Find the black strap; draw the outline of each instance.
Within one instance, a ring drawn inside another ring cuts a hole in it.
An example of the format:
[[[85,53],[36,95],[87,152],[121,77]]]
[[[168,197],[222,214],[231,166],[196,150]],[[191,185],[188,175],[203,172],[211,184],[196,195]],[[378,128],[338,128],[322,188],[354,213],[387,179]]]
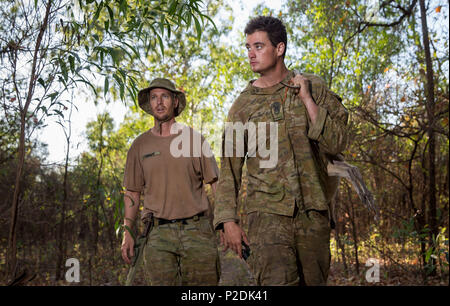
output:
[[[205,213],[203,212],[200,213],[191,217],[186,218],[167,220],[169,219],[154,218],[158,221],[154,224],[157,225],[161,225],[169,223],[174,223],[181,222],[184,224],[186,224],[186,221],[192,219],[196,218],[197,217],[201,217],[205,215]]]

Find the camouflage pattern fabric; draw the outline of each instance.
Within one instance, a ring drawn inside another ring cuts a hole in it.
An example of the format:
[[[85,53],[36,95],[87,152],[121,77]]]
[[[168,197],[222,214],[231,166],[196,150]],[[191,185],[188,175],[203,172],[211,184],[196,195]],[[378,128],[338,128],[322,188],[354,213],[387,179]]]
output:
[[[236,209],[242,178],[242,167],[246,161],[248,175],[247,196],[245,202],[246,212],[249,216],[249,235],[251,255],[248,261],[258,285],[326,285],[330,261],[329,240],[330,230],[329,205],[338,185],[338,179],[327,175],[327,163],[329,158],[342,152],[347,145],[347,129],[348,113],[338,96],[327,88],[325,82],[315,75],[303,74],[310,82],[310,92],[319,109],[315,124],[312,123],[304,105],[294,90],[285,86],[295,74],[290,71],[286,78],[277,85],[267,88],[252,87],[251,82],[233,104],[226,120],[233,123],[262,122],[276,122],[278,126],[278,161],[273,168],[260,168],[260,161],[264,159],[258,154],[252,157],[249,153],[249,139],[252,135],[246,129],[244,139],[247,157],[225,154],[226,145],[231,141],[223,136],[221,166],[217,189],[213,224],[216,229],[225,221],[239,221]],[[236,153],[237,135],[233,130],[232,151]],[[266,145],[270,143],[268,132],[266,130]]]
[[[254,277],[250,270],[248,263],[244,260],[238,257],[236,253],[230,249],[223,251],[223,246],[219,246],[219,250],[221,266],[221,277],[219,281],[219,286],[255,286],[256,284]]]
[[[255,123],[262,122],[278,122],[278,162],[274,168],[260,168],[261,156],[247,157],[248,181],[248,192],[245,206],[248,213],[257,211],[289,216],[293,216],[296,202],[302,211],[310,209],[327,210],[332,196],[337,188],[337,178],[328,177],[326,169],[327,155],[336,155],[343,151],[347,144],[347,126],[348,114],[339,97],[328,89],[323,80],[314,75],[304,74],[311,82],[310,92],[319,109],[316,123],[312,125],[303,104],[293,90],[280,83],[268,88],[255,88],[250,83],[233,104],[228,115],[227,122]],[[217,189],[214,216],[214,227],[226,221],[238,220],[236,209],[241,180],[242,170],[245,158],[234,155],[230,157],[225,155],[225,133],[224,131],[220,173]],[[282,83],[287,83],[295,75],[291,71]],[[236,133],[233,134],[233,152],[236,152]],[[243,141],[248,142],[248,130]],[[266,143],[270,143],[268,131]]]
[[[311,286],[326,285],[331,257],[329,246],[330,232],[328,221],[327,211],[320,211],[311,210],[307,213],[298,211],[295,218],[279,215],[259,212],[255,212],[249,215],[249,231],[248,235],[252,252],[248,260],[257,285],[265,286],[270,285],[306,285]]]
[[[157,286],[171,286],[175,285],[198,286],[213,286],[218,285],[220,269],[216,236],[211,226],[209,217],[201,217],[196,220],[192,219],[159,225],[156,225],[150,234],[144,250],[144,268],[146,277],[150,285]]]

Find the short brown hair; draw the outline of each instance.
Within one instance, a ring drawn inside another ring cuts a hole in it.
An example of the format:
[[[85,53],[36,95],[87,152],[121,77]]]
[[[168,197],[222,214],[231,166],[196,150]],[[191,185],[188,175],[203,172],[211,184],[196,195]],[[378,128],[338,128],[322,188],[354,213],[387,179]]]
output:
[[[245,34],[248,35],[252,34],[257,31],[263,31],[267,33],[270,41],[275,48],[282,41],[285,45],[285,49],[283,55],[283,59],[286,53],[287,45],[287,34],[286,29],[282,21],[277,18],[269,16],[258,16],[258,17],[251,19],[247,24],[244,31]]]

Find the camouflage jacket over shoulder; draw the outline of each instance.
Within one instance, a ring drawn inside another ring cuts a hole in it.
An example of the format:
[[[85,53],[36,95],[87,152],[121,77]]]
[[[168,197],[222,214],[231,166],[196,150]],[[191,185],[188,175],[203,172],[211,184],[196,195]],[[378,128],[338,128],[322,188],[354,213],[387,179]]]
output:
[[[285,86],[294,75],[292,71],[281,83],[268,88],[256,88],[250,83],[233,104],[229,112],[223,136],[221,166],[216,196],[214,227],[224,222],[238,219],[236,210],[239,191],[241,184],[242,168],[246,159],[248,175],[246,206],[247,213],[258,211],[293,216],[296,201],[300,208],[306,210],[311,209],[326,210],[332,195],[337,186],[337,181],[327,175],[327,157],[341,153],[347,145],[347,129],[348,113],[341,102],[341,98],[327,88],[323,80],[316,76],[308,74],[303,74],[311,83],[310,92],[319,109],[315,124],[311,123],[306,108],[294,90]]]

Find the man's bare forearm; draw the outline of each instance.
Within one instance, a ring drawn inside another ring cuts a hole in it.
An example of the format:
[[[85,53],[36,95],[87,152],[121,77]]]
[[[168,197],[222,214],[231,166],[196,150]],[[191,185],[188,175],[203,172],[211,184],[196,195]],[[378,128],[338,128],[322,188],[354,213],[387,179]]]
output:
[[[303,99],[303,102],[307,110],[309,116],[313,125],[315,124],[318,112],[318,108],[319,109],[317,105],[312,98],[312,97],[309,96],[309,97]]]
[[[135,192],[126,190],[124,197],[125,214],[124,219],[124,225],[129,227],[133,226],[139,208],[140,202],[140,192]]]

